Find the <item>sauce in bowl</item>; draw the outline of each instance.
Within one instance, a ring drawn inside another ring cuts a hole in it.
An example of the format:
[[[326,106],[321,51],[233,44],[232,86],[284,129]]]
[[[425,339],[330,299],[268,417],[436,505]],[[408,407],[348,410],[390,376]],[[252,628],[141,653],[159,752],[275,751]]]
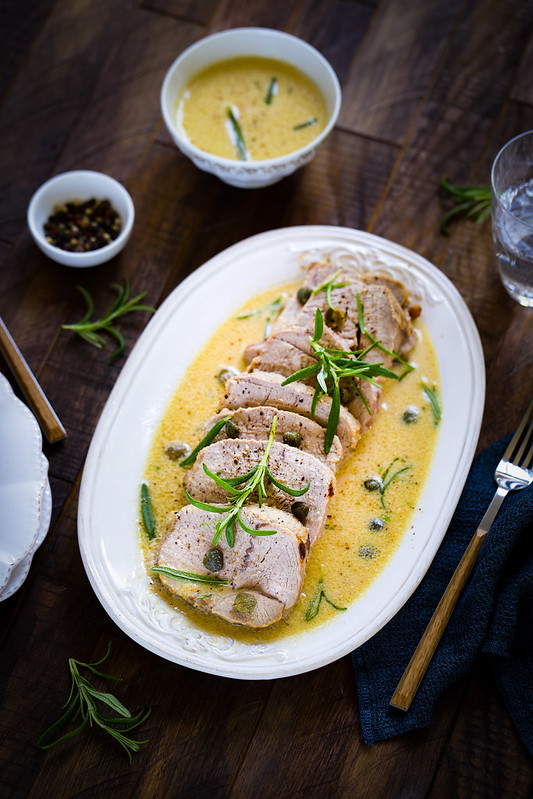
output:
[[[258,161],[280,157],[303,147],[315,139],[327,124],[326,104],[322,94],[314,82],[295,67],[278,60],[255,57],[241,57],[215,63],[195,76],[186,86],[177,101],[176,118],[178,127],[193,145],[211,154],[229,159]]]

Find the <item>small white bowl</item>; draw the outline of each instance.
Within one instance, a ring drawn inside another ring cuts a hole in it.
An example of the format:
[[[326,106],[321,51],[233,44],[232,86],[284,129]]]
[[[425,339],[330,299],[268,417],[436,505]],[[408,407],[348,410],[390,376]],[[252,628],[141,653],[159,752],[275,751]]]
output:
[[[161,92],[161,103],[162,113],[166,126],[176,145],[199,168],[215,175],[227,184],[243,188],[256,188],[273,184],[310,161],[335,124],[340,109],[341,92],[338,80],[332,67],[316,49],[302,40],[278,30],[262,28],[242,28],[228,30],[205,37],[187,49],[175,60],[165,76]],[[305,146],[288,154],[273,159],[253,161],[239,161],[212,155],[194,146],[179,128],[176,122],[176,106],[179,94],[184,87],[196,74],[214,63],[241,56],[252,56],[276,59],[292,65],[312,79],[320,89],[325,99],[328,117],[327,125],[314,140]]]
[[[86,170],[78,170],[60,174],[48,180],[35,192],[28,207],[27,220],[34,241],[41,250],[54,261],[68,266],[79,267],[91,267],[108,261],[122,250],[130,236],[135,216],[133,202],[127,190],[115,179],[103,173]],[[53,212],[56,205],[74,200],[82,202],[94,197],[98,200],[108,199],[121,218],[122,226],[118,237],[105,246],[95,250],[80,253],[67,251],[53,245],[46,240],[44,225]]]

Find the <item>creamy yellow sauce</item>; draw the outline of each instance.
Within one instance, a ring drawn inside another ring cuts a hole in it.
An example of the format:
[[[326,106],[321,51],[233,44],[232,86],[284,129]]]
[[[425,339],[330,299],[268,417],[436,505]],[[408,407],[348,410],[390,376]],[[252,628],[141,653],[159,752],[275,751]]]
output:
[[[185,88],[177,102],[176,117],[178,127],[184,131],[191,143],[200,149],[221,157],[240,160],[264,160],[284,155],[309,144],[326,126],[327,116],[325,101],[316,84],[299,70],[281,61],[254,57],[242,57],[217,63],[195,76]],[[239,153],[235,128],[228,114],[228,108],[232,109],[241,131],[247,154]]]
[[[315,620],[305,621],[305,613],[322,577],[327,597],[338,606],[348,607],[369,587],[394,553],[408,528],[430,468],[438,434],[430,404],[421,386],[421,378],[439,393],[439,371],[434,348],[421,319],[416,321],[417,343],[408,360],[417,367],[400,381],[387,380],[383,392],[383,404],[371,429],[362,436],[355,450],[338,470],[336,494],[330,502],[325,533],[309,554],[302,596],[287,617],[269,629],[254,631],[229,624],[213,616],[205,616],[169,593],[154,579],[154,589],[168,600],[178,613],[186,615],[198,626],[214,634],[227,634],[244,641],[269,641],[282,636],[296,634],[327,621],[340,612],[323,600]],[[194,447],[202,437],[204,424],[220,409],[225,387],[216,376],[223,367],[246,368],[241,354],[247,344],[260,340],[264,335],[265,314],[242,319],[236,317],[247,311],[264,308],[283,291],[290,293],[298,287],[291,285],[271,290],[253,298],[222,325],[190,364],[168,406],[154,437],[145,472],[152,499],[158,537],[150,544],[141,529],[140,535],[148,571],[153,564],[170,517],[186,503],[183,487],[184,469],[164,453],[169,441],[185,441]],[[381,475],[394,460],[389,476],[405,468],[390,484],[383,496],[384,509],[379,491],[367,491],[364,480]],[[403,412],[412,406],[420,410],[416,422],[408,424],[402,421]],[[382,530],[369,529],[369,522],[376,519],[385,523]]]

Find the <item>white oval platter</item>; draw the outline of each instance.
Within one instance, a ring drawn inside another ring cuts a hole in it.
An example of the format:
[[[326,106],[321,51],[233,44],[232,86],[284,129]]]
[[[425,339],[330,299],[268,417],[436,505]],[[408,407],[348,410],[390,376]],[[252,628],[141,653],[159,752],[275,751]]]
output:
[[[354,650],[376,633],[403,606],[425,574],[443,538],[465,482],[477,442],[484,405],[485,377],[483,356],[478,333],[466,305],[452,283],[424,258],[398,245],[368,233],[340,227],[310,226],[281,229],[253,236],[218,254],[183,281],[166,299],[141,336],[122,371],[104,409],[89,450],[81,487],[78,519],[80,548],[87,575],[103,607],[125,633],[144,647],[169,660],[205,672],[241,679],[269,679],[302,673],[324,665]],[[433,467],[409,529],[397,551],[368,591],[346,611],[329,623],[298,636],[287,637],[272,643],[247,644],[226,636],[209,636],[151,591],[138,540],[139,489],[153,434],[186,366],[221,323],[255,293],[300,277],[303,264],[328,257],[341,264],[344,259],[367,270],[385,273],[404,282],[413,298],[419,299],[440,363],[443,416]]]

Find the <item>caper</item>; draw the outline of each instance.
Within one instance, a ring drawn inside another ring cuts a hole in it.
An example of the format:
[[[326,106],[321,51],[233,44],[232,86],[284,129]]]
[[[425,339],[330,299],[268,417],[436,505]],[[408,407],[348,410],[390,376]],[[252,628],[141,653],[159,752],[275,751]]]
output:
[[[299,304],[304,305],[308,301],[312,293],[311,288],[307,286],[302,286],[297,293],[297,297]]]
[[[374,478],[369,478],[365,480],[363,484],[365,488],[369,491],[376,491],[381,490],[382,486],[382,482],[380,478],[376,477],[372,477]]]
[[[248,614],[252,612],[257,605],[257,601],[255,597],[251,594],[246,592],[242,592],[237,594],[233,603],[233,609],[238,612],[242,614]]]
[[[343,325],[346,317],[346,313],[342,310],[338,308],[334,308],[328,307],[325,314],[325,321],[326,325],[334,330],[340,329]]]
[[[406,424],[410,424],[415,423],[418,419],[420,413],[418,408],[414,406],[409,406],[403,413],[401,419]]]
[[[215,547],[209,550],[204,557],[203,562],[205,568],[212,572],[217,572],[222,569],[224,564],[224,560],[222,551]]]
[[[370,519],[367,526],[371,531],[375,532],[379,532],[383,530],[385,526],[383,520],[378,517],[375,517]]]
[[[299,448],[301,444],[302,440],[302,435],[297,431],[286,431],[283,435],[283,443],[290,446]]]
[[[366,559],[370,559],[375,558],[379,551],[377,547],[371,544],[360,545],[358,552],[359,557]]]
[[[291,506],[291,511],[296,518],[303,522],[306,518],[309,512],[309,506],[305,503],[301,501],[295,501]]]
[[[192,450],[191,446],[185,442],[174,441],[168,443],[165,447],[165,453],[170,459],[174,460],[178,460],[184,458],[188,456]]]
[[[224,427],[227,437],[231,439],[237,439],[240,435],[240,431],[237,425],[230,419],[228,419],[225,424]]]
[[[357,393],[357,389],[354,382],[352,378],[340,378],[339,383],[340,399],[343,404],[346,404],[350,402],[356,397]]]

